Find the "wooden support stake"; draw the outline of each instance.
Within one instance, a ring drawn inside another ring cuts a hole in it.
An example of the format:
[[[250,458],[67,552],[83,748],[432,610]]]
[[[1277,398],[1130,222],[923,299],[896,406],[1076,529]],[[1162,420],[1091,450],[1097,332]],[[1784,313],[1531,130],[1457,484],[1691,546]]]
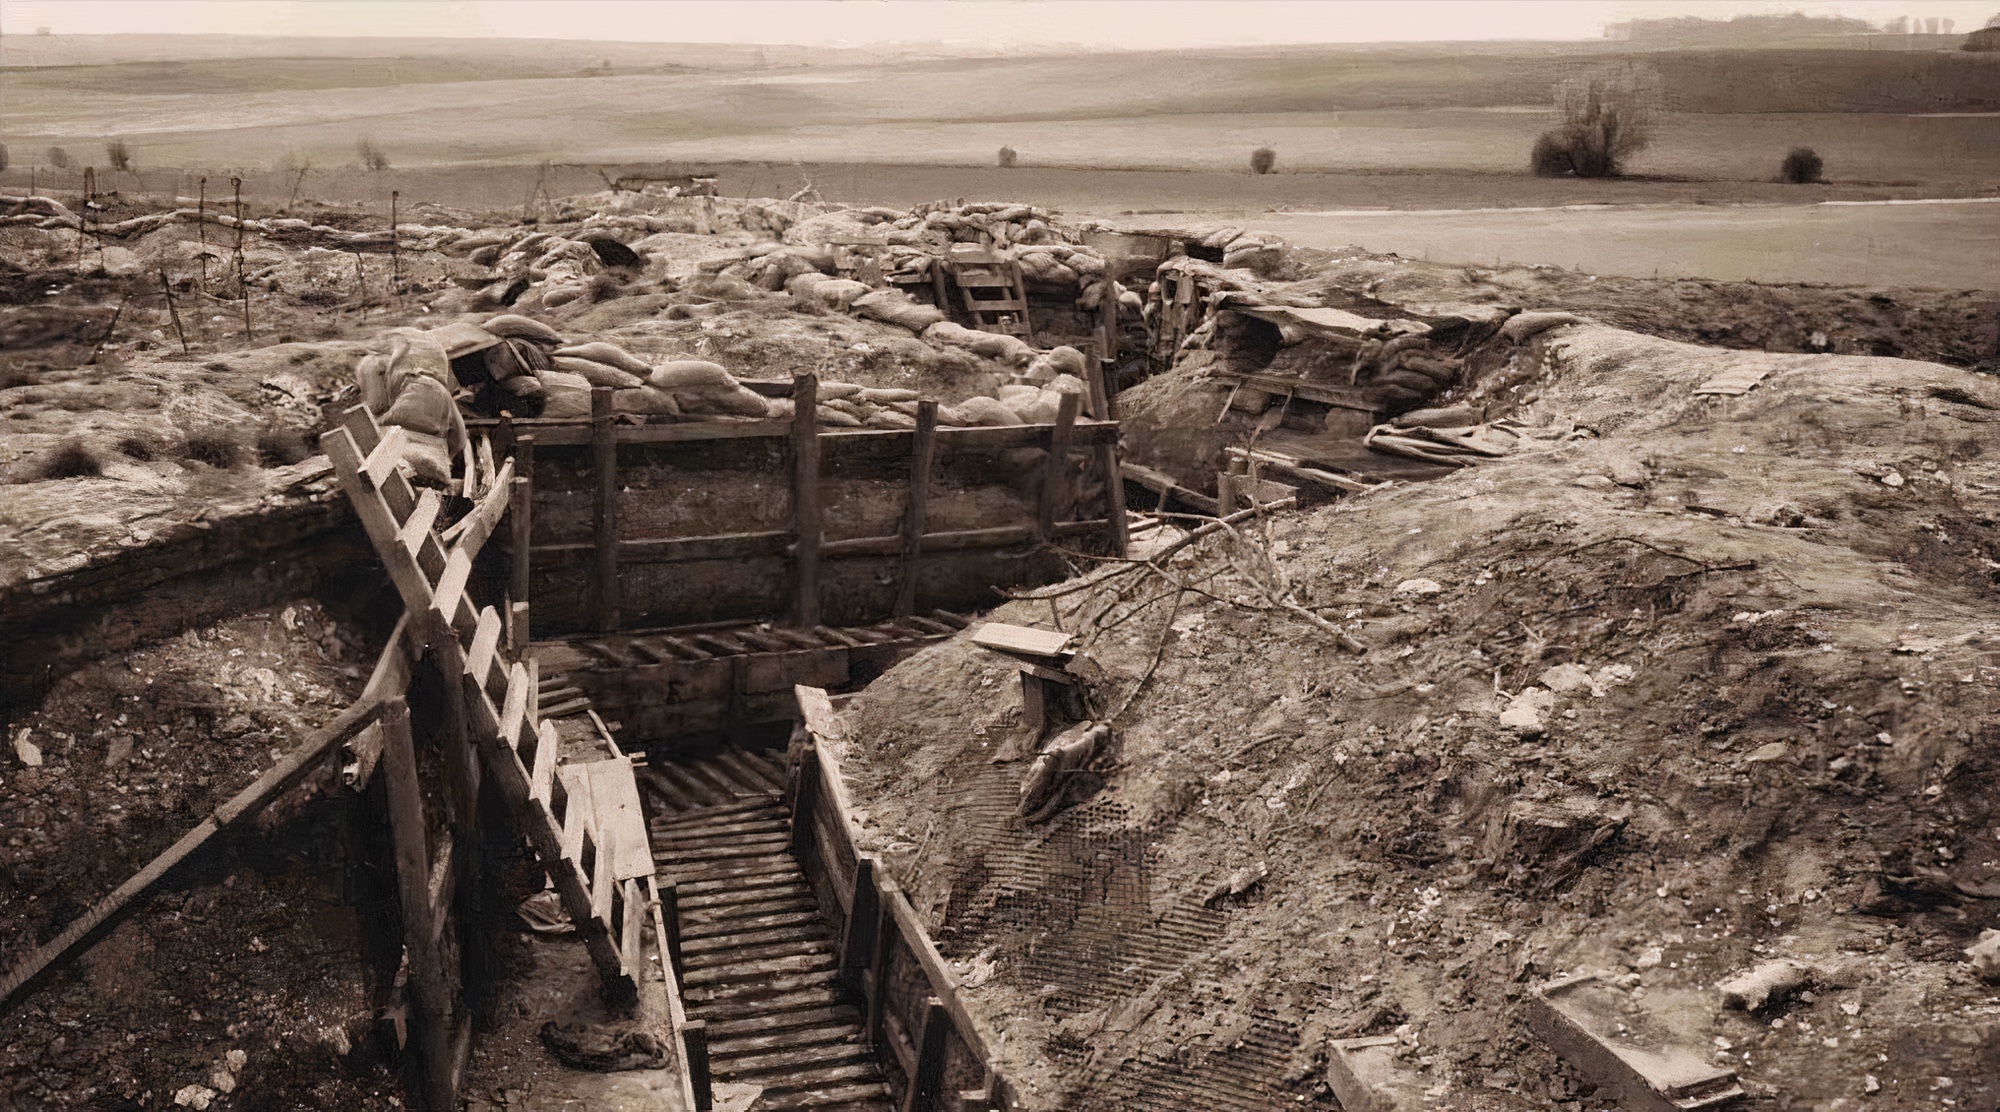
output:
[[[204,251],[207,245],[206,240],[205,198],[206,184],[206,176],[199,178],[198,215],[197,224],[200,244]]]
[[[105,347],[112,338],[130,296],[123,298],[116,309],[104,335],[93,349],[89,358],[84,361],[86,365],[94,363]]]
[[[1097,466],[1105,484],[1108,537],[1114,555],[1124,559],[1129,553],[1129,527],[1127,519],[1122,475],[1118,463],[1116,443],[1099,444],[1096,450]],[[1114,400],[1107,387],[1104,365],[1094,363],[1088,369],[1092,416],[1099,420],[1114,420]]]
[[[1067,393],[1062,396],[1056,422],[1050,433],[1048,454],[1042,479],[1036,539],[1046,542],[1054,538],[1056,517],[1068,488],[1068,459],[1071,436],[1080,407],[1080,398],[1077,394]]]
[[[532,479],[518,473],[511,481],[511,572],[509,588],[510,615],[509,646],[517,655],[524,651],[531,640],[528,619],[528,602],[531,567],[532,505]],[[518,467],[523,457],[517,452],[515,459]]]
[[[918,409],[903,537],[904,542],[900,582],[895,610],[895,616],[907,616],[915,613],[915,599],[922,540],[927,520],[927,499],[935,451],[938,402],[934,400],[921,400]]]
[[[162,268],[158,273],[172,322],[184,354],[189,354],[189,348],[171,289],[171,284]]]
[[[904,1112],[931,1112],[939,1107],[942,1095],[947,1041],[950,1023],[944,1004],[938,997],[927,997],[918,1041],[917,1066],[903,1105]]]
[[[399,191],[391,190],[391,217],[390,221],[392,266],[392,295],[398,295],[400,291],[400,265],[398,223],[398,209]]]
[[[820,791],[821,770],[816,749],[808,748],[803,753],[797,769],[797,782],[794,794],[790,838],[791,852],[805,868],[814,839],[814,816]]]
[[[791,436],[793,463],[793,512],[795,591],[792,619],[797,627],[809,629],[820,624],[819,567],[822,532],[819,480],[820,456],[816,418],[818,378],[813,373],[794,377],[793,399],[795,408]]]
[[[709,1112],[713,1107],[713,1094],[706,1024],[704,1020],[689,1020],[682,1028],[683,1038],[686,1049],[691,1083],[694,1093],[697,1112]]]
[[[874,875],[875,861],[871,855],[857,855],[853,890],[841,953],[837,990],[845,1002],[864,1009],[866,1005],[865,979],[876,950],[876,937],[880,926],[881,902]]]
[[[600,634],[618,630],[620,605],[617,558],[619,533],[618,518],[618,484],[616,443],[613,422],[613,388],[597,387],[592,390],[592,432],[593,464],[597,477],[594,526],[593,629]]]
[[[664,933],[663,948],[677,984],[684,972],[684,967],[677,883],[669,882],[659,888],[659,895]]]

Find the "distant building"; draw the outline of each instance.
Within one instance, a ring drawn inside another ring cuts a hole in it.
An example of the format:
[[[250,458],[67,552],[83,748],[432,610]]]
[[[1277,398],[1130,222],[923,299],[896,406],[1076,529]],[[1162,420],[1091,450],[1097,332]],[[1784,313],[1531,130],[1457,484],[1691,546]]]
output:
[[[1966,36],[1966,41],[1962,44],[1961,49],[1967,51],[1992,52],[2000,52],[2000,26],[1982,28]]]

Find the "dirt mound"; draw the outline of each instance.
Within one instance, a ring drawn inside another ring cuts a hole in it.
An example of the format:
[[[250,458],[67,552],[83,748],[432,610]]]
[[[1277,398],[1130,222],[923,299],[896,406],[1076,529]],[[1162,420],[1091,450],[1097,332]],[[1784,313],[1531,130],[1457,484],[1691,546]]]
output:
[[[953,960],[980,985],[965,995],[1033,1106],[1074,1109],[1331,1105],[1321,1080],[1329,1036],[1399,1033],[1402,1068],[1447,1107],[1540,1110],[1589,1094],[1590,1083],[1525,1028],[1529,988],[1561,971],[1610,970],[1635,1003],[1689,993],[1703,1006],[1673,1014],[1686,1040],[1761,1094],[1827,1108],[1858,1107],[1869,1094],[1990,1104],[2000,1092],[2000,1029],[1960,950],[1996,921],[1994,690],[2000,683],[2000,462],[1982,452],[2000,408],[1989,382],[1943,366],[1887,359],[1731,353],[1584,326],[1525,348],[1516,416],[1554,434],[1536,448],[1425,484],[1392,486],[1310,513],[1282,513],[1190,546],[1158,570],[1104,573],[1002,608],[996,619],[1071,629],[1106,674],[1091,712],[1112,722],[1114,743],[1070,788],[1074,806],[1036,827],[1015,815],[1027,754],[1011,667],[961,638],[932,648],[877,681],[846,712],[846,765],[867,830]],[[1768,1014],[1724,1010],[1713,984],[1775,956],[1811,964],[1814,988]],[[1725,372],[1765,376],[1740,398],[1696,397],[1695,387]],[[1288,601],[1362,640],[1358,659]]]

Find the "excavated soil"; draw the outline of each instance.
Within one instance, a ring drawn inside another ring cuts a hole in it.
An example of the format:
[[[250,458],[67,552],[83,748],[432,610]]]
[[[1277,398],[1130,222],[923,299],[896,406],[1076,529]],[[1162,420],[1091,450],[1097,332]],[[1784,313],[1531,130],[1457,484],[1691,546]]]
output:
[[[1525,1029],[1525,995],[1560,972],[1600,970],[1717,1063],[1735,1067],[1759,1107],[1987,1107],[2000,1097],[2000,995],[1976,978],[1960,950],[2000,919],[1996,686],[2000,686],[2000,463],[1989,452],[2000,401],[1990,382],[1935,364],[1876,358],[1740,354],[1587,327],[1557,332],[1520,354],[1536,373],[1510,380],[1528,448],[1428,484],[1392,486],[1310,512],[1279,512],[1140,572],[1105,571],[996,611],[995,619],[1071,630],[1106,675],[1093,699],[1114,740],[1069,786],[1072,806],[1040,825],[1015,813],[1028,753],[1010,665],[962,637],[929,649],[876,681],[844,715],[845,762],[870,847],[881,852],[972,987],[966,1000],[1033,1108],[1332,1107],[1323,1079],[1328,1037],[1398,1033],[1405,1067],[1440,1108],[1603,1108],[1588,1080]],[[1771,1013],[1724,1010],[1711,987],[1718,979],[1777,957],[1811,964],[1812,986]],[[1771,373],[1750,395],[1725,401],[1689,393],[1716,372],[1753,366]],[[1359,658],[1282,603],[1291,599],[1367,645]]]

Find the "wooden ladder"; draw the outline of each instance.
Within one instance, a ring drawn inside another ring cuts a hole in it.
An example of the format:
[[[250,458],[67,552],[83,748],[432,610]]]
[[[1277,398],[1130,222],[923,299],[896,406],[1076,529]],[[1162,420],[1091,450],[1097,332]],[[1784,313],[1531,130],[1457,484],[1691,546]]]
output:
[[[1024,279],[1018,262],[1002,258],[988,247],[959,244],[951,248],[948,259],[952,275],[961,292],[965,309],[977,329],[1014,335],[1033,343]]]
[[[503,643],[501,614],[492,606],[477,607],[467,593],[474,557],[508,508],[514,461],[508,459],[472,511],[449,531],[456,536],[448,547],[436,528],[443,501],[436,490],[416,491],[397,467],[403,444],[403,431],[392,425],[385,434],[365,407],[354,407],[320,442],[413,620],[413,631],[447,673],[462,675],[467,725],[518,829],[525,832],[599,972],[607,1000],[622,1008],[636,1000],[638,978],[645,965],[643,930],[649,910],[658,915],[651,856],[629,758],[569,765],[557,773],[559,741],[554,724],[538,715],[536,668]]]

